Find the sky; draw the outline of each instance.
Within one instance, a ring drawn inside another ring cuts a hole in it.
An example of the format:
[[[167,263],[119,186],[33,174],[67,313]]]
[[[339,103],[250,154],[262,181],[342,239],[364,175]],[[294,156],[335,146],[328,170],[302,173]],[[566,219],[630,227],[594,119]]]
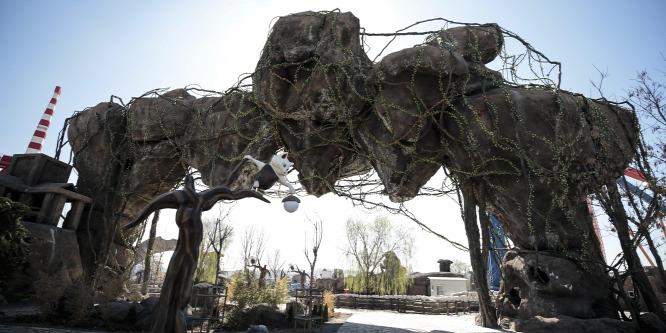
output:
[[[521,37],[552,60],[563,63],[561,88],[599,98],[591,82],[599,81],[599,70],[608,73],[602,87],[605,97],[619,101],[633,84],[637,71],[664,69],[662,52],[666,52],[666,22],[663,18],[666,3],[662,1],[422,1],[248,1],[0,1],[0,154],[19,154],[24,152],[56,86],[63,88],[42,153],[55,155],[57,138],[67,117],[118,95],[124,102],[155,88],[175,89],[195,84],[205,89],[223,91],[232,86],[242,74],[253,72],[272,23],[277,17],[308,10],[339,10],[354,13],[367,32],[393,32],[425,19],[442,18],[460,22],[496,23]],[[267,239],[267,256],[279,249],[286,262],[307,266],[303,252],[308,219],[319,218],[324,222],[324,238],[317,268],[347,268],[341,249],[344,243],[344,223],[349,217],[367,219],[383,214],[398,224],[412,229],[417,242],[411,269],[422,272],[437,271],[437,259],[470,261],[468,254],[423,231],[412,222],[384,212],[369,212],[354,208],[349,201],[329,195],[318,198],[311,196],[301,197],[301,208],[294,214],[285,213],[277,199],[271,205],[243,200],[233,207],[230,222],[238,232],[225,259],[225,269],[237,268],[240,250],[240,235],[248,225],[263,231]],[[466,238],[457,203],[452,199],[418,198],[406,203],[421,221],[447,237],[466,245]],[[175,223],[165,213],[158,225],[163,237],[176,237]],[[382,37],[368,37],[369,53],[371,60],[389,39]],[[399,39],[384,55],[421,42],[423,37]],[[417,26],[413,31],[437,30],[441,23]],[[69,151],[65,148],[60,160],[69,162]],[[612,253],[614,246],[609,240],[605,250]],[[432,182],[441,182],[441,176]]]

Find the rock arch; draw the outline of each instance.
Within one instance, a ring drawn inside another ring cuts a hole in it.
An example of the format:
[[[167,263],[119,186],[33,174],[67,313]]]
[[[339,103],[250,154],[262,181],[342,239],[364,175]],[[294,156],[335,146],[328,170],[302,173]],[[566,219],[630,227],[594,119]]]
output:
[[[204,184],[217,185],[246,153],[265,160],[282,146],[289,151],[306,192],[317,196],[336,191],[336,181],[375,170],[392,201],[405,201],[417,196],[420,188],[443,166],[470,200],[494,215],[517,248],[504,260],[506,298],[498,305],[509,317],[525,319],[535,316],[615,317],[601,256],[585,201],[586,195],[619,177],[634,155],[637,136],[633,113],[609,103],[558,90],[555,84],[520,86],[485,66],[501,53],[507,33],[495,24],[456,26],[431,35],[424,43],[388,55],[375,65],[366,55],[360,40],[360,21],[350,13],[302,13],[281,17],[274,25],[253,74],[251,90],[238,86],[219,96],[195,97],[203,92],[196,88],[167,91],[153,91],[124,105],[111,100],[76,114],[70,120],[68,134],[79,176],[78,191],[96,199],[78,230],[81,247],[120,254],[113,257],[121,267],[131,236],[121,234],[118,227],[130,221],[148,200],[178,184],[190,167],[199,170]],[[585,284],[584,292],[563,289],[569,282],[579,287],[592,278],[599,283]],[[250,187],[250,178],[241,176],[234,187]],[[96,260],[83,250],[84,264],[91,268]],[[109,249],[100,249],[98,244],[111,244]]]

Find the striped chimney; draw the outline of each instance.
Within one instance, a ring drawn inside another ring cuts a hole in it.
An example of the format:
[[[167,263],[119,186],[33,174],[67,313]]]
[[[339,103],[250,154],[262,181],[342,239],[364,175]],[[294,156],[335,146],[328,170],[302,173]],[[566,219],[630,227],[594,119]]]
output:
[[[62,89],[58,86],[56,86],[55,91],[52,98],[45,111],[35,131],[26,151],[26,155],[27,154],[39,153],[41,151],[43,142],[51,122],[55,106],[59,97]]]

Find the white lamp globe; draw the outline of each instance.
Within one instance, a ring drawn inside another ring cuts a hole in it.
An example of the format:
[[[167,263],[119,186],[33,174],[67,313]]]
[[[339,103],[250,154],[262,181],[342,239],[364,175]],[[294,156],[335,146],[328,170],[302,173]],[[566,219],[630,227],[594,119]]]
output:
[[[284,208],[287,212],[291,213],[295,212],[298,209],[300,201],[296,196],[290,195],[282,200]]]

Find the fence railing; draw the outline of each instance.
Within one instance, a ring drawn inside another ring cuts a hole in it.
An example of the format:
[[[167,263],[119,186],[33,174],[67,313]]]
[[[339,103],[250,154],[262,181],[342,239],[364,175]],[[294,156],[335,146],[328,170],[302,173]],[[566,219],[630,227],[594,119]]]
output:
[[[455,314],[471,312],[477,312],[479,306],[477,293],[458,293],[453,296],[422,296],[400,295],[391,295],[383,296],[348,294],[335,294],[335,307],[350,308],[377,310],[388,310],[406,313],[441,314]]]

